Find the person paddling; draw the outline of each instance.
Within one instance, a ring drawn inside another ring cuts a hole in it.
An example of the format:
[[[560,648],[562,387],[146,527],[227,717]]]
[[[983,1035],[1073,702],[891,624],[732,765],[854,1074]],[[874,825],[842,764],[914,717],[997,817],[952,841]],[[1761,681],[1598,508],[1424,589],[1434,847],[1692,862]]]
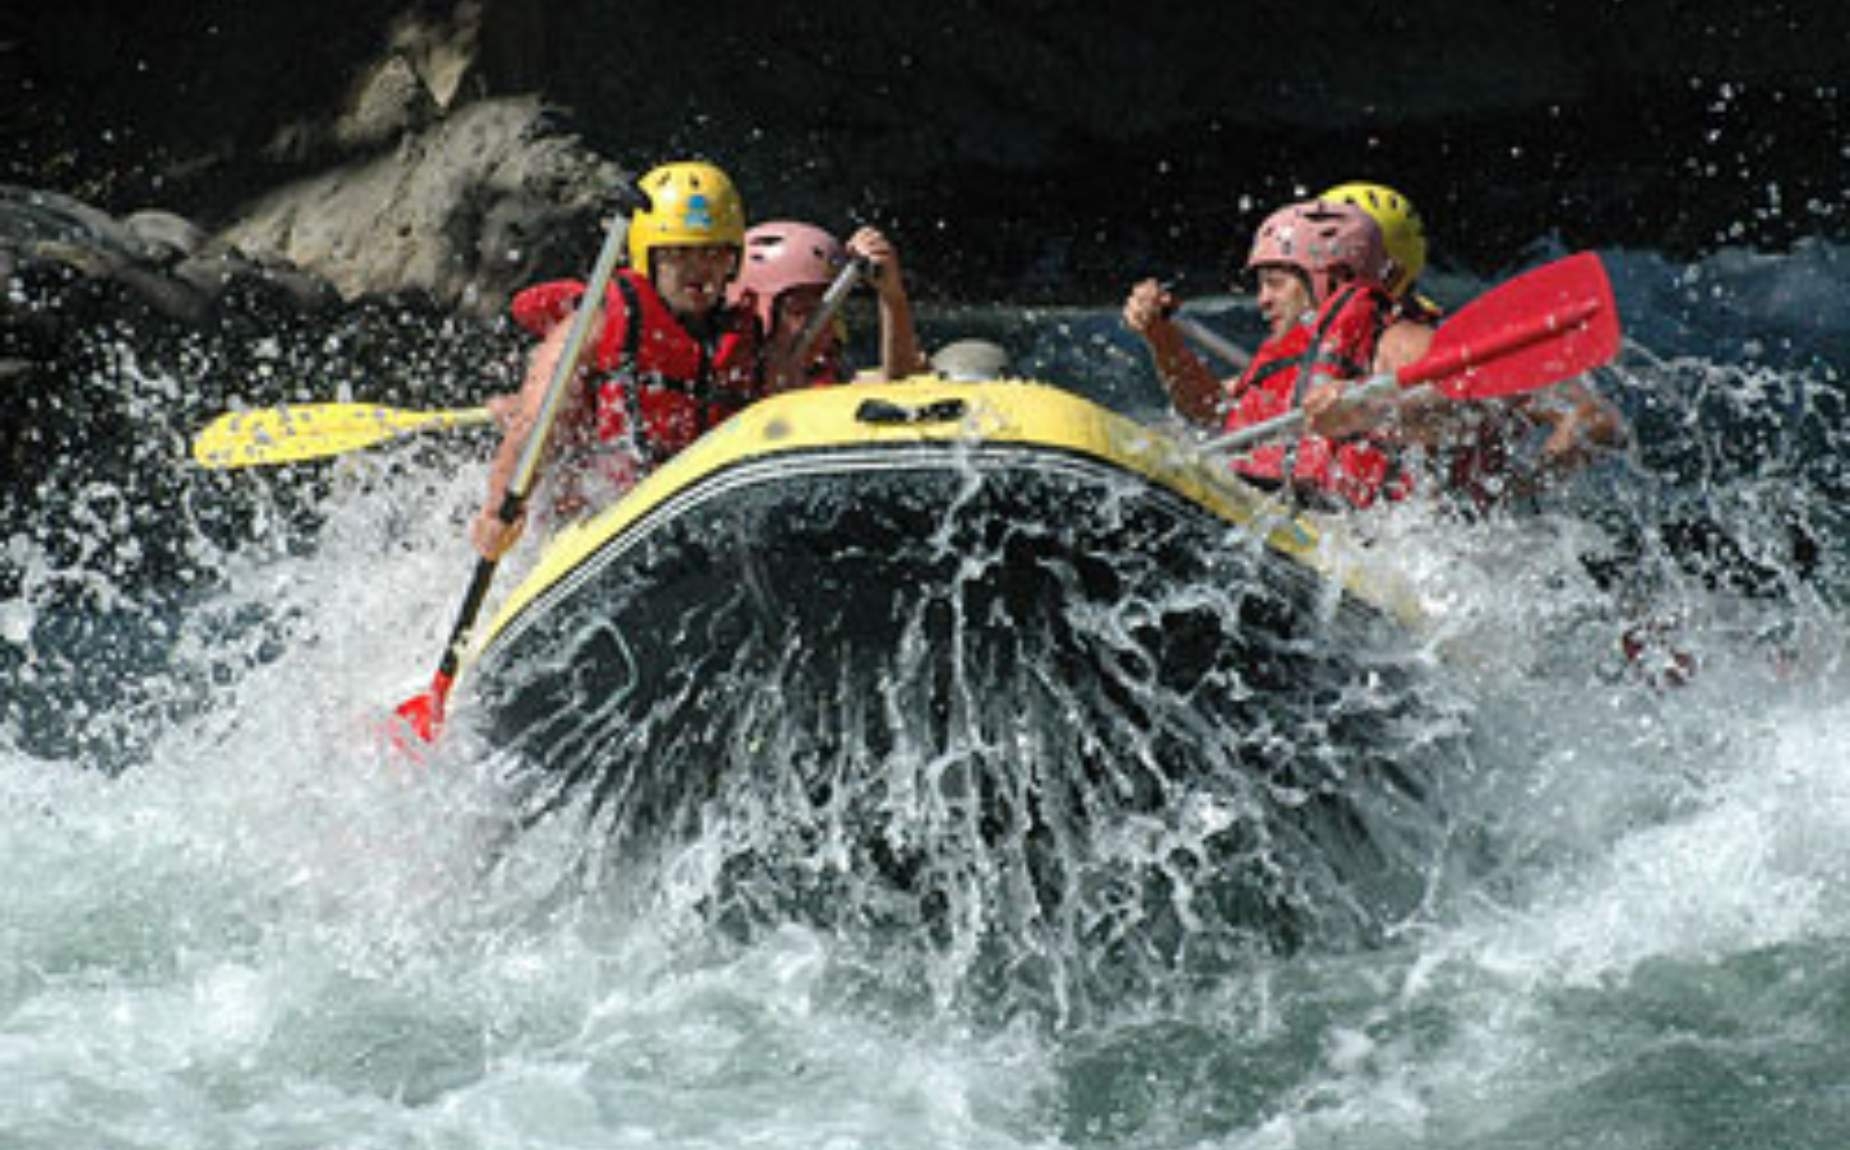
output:
[[[1150,344],[1159,376],[1178,411],[1191,421],[1235,432],[1297,408],[1321,379],[1357,380],[1382,369],[1377,358],[1385,331],[1396,323],[1393,301],[1382,284],[1389,267],[1380,229],[1364,211],[1352,205],[1313,200],[1278,208],[1257,230],[1245,266],[1257,274],[1259,309],[1271,333],[1240,377],[1222,382],[1187,348],[1180,330],[1170,319],[1179,302],[1153,278],[1134,286],[1123,308],[1124,323]],[[1383,435],[1366,430],[1337,439],[1310,433],[1290,445],[1264,445],[1234,459],[1233,469],[1264,486],[1290,485],[1328,505],[1370,506],[1381,493],[1397,491],[1401,483]]]
[[[1434,394],[1403,393],[1395,415],[1404,439],[1423,448],[1441,489],[1461,498],[1463,506],[1480,513],[1536,488],[1538,479],[1586,465],[1596,449],[1621,447],[1630,435],[1618,409],[1582,379],[1568,379],[1540,392],[1479,404],[1457,405]],[[1582,555],[1582,563],[1600,588],[1616,594],[1625,619],[1617,645],[1624,667],[1658,687],[1687,685],[1697,671],[1697,658],[1683,647],[1673,615],[1650,607],[1648,598],[1623,588],[1624,572],[1641,566],[1636,540],[1627,540],[1617,554]],[[1322,199],[1352,204],[1367,212],[1381,230],[1391,266],[1384,283],[1396,303],[1397,315],[1428,330],[1424,343],[1409,335],[1404,349],[1422,355],[1444,313],[1415,289],[1427,262],[1427,243],[1422,219],[1409,198],[1379,183],[1351,182],[1324,191]],[[1306,398],[1307,424],[1336,434],[1368,424],[1348,425],[1319,419],[1319,413],[1336,411],[1341,388]],[[1515,475],[1513,455],[1517,441],[1539,432],[1546,432],[1530,475]],[[1730,573],[1750,569],[1731,563]]]
[[[1533,487],[1537,476],[1562,473],[1586,465],[1596,450],[1622,447],[1629,437],[1622,414],[1585,382],[1574,378],[1540,392],[1488,403],[1460,405],[1430,391],[1395,392],[1367,404],[1344,405],[1345,383],[1323,384],[1305,395],[1306,426],[1321,434],[1337,438],[1365,433],[1392,420],[1403,444],[1420,448],[1436,486],[1481,510]],[[1321,200],[1360,207],[1380,228],[1387,256],[1382,282],[1392,300],[1394,321],[1383,333],[1377,355],[1377,370],[1394,370],[1424,356],[1445,313],[1415,287],[1427,264],[1428,248],[1423,219],[1409,198],[1386,184],[1357,181],[1336,185],[1322,193]],[[1515,444],[1538,431],[1546,434],[1535,454],[1535,474],[1518,483],[1512,474]]]
[[[873,227],[859,228],[844,246],[834,235],[815,225],[792,221],[774,221],[756,225],[745,232],[742,270],[728,293],[733,305],[755,310],[768,359],[793,359],[794,345],[822,304],[824,293],[850,258],[863,261],[879,296],[881,365],[861,378],[896,379],[915,374],[924,368],[896,247]],[[795,379],[771,381],[774,391],[790,386],[844,382],[856,376],[848,362],[841,324],[826,326]]]
[[[648,203],[632,213],[627,226],[628,267],[614,274],[578,364],[584,374],[563,400],[551,446],[553,462],[569,464],[556,479],[555,511],[569,515],[607,501],[767,390],[766,379],[790,367],[763,360],[751,309],[727,302],[726,287],[738,271],[744,235],[742,199],[728,174],[708,162],[666,163],[644,174],[638,185]],[[525,518],[505,524],[496,513],[542,404],[585,285],[576,281],[553,281],[521,291],[511,303],[516,321],[544,338],[532,354],[520,393],[499,407],[505,431],[491,467],[487,498],[471,525],[471,540],[484,559],[498,559],[519,539]]]

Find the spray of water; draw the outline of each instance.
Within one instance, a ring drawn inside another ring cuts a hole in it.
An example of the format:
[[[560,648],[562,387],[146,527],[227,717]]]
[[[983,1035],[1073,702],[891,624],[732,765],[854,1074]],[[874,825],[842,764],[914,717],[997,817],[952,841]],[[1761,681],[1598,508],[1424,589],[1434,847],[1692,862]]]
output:
[[[471,562],[460,527],[481,492],[480,450],[436,444],[273,477],[189,478],[157,451],[114,471],[76,450],[45,474],[53,497],[7,522],[0,714],[0,1125],[12,1145],[607,1143],[631,1136],[687,1145],[761,1144],[1283,1146],[1834,1144],[1850,1125],[1834,1076],[1844,1060],[1846,857],[1842,379],[1797,345],[1753,357],[1665,304],[1645,304],[1632,329],[1643,345],[1601,382],[1638,428],[1638,450],[1514,516],[1463,522],[1441,508],[1400,508],[1374,529],[1433,614],[1433,631],[1360,646],[1362,661],[1298,707],[1261,708],[1264,660],[1190,656],[1163,635],[1224,636],[1283,589],[1242,597],[1252,558],[1221,540],[1213,577],[1171,585],[1122,568],[1114,594],[1072,596],[1039,617],[1062,645],[994,645],[992,574],[1031,539],[1015,518],[942,516],[916,557],[941,565],[877,659],[853,662],[822,634],[779,631],[724,596],[691,623],[736,637],[708,669],[734,719],[631,797],[584,788],[533,820],[521,754],[467,721],[424,767],[403,763],[377,737],[376,720],[426,681]],[[1404,773],[1437,762],[1444,788],[1417,796],[1399,782],[1338,792],[1403,885],[1378,905],[1357,894],[1375,872],[1293,819],[1324,780],[1367,778],[1343,722],[1362,723]],[[1680,686],[1623,653],[1638,624],[1697,668]],[[1313,602],[1311,636],[1257,648],[1280,668],[1302,667],[1338,618]],[[194,378],[141,354],[135,383],[95,395],[186,393]],[[680,797],[667,783],[681,767],[742,784]],[[667,704],[643,714],[638,746],[686,728]],[[1077,651],[1114,686],[1088,695],[1066,667]],[[148,442],[185,442],[150,397]],[[1085,588],[1094,573],[1051,562],[1046,585]],[[645,796],[672,835],[627,820]],[[1273,786],[1256,764],[1284,765],[1294,786]]]

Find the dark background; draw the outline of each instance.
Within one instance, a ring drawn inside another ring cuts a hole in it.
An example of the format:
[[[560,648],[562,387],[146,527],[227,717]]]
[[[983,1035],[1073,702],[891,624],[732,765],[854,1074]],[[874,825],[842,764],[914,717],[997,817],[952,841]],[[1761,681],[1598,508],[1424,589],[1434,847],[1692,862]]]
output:
[[[822,0],[796,5],[496,0],[433,4],[379,0],[220,0],[174,5],[65,0],[0,16],[0,180],[71,193],[117,213],[157,205],[213,226],[264,189],[391,143],[339,144],[326,129],[363,66],[419,27],[450,30],[468,52],[457,101],[538,90],[559,109],[558,125],[632,171],[680,154],[701,153],[734,169],[754,218],[796,214],[834,225],[876,221],[895,233],[921,294],[943,298],[1108,298],[1146,270],[1216,280],[1265,210],[1285,199],[1354,177],[1384,180],[1409,193],[1425,212],[1439,262],[1490,275],[1551,234],[1569,245],[1635,245],[1687,256],[1732,243],[1779,248],[1804,235],[1844,236],[1850,215],[1850,149],[1844,111],[1850,25],[1841,3],[1643,3],[1583,0],[1505,7],[1459,0],[1428,4],[1069,4],[964,0],[918,5]]]

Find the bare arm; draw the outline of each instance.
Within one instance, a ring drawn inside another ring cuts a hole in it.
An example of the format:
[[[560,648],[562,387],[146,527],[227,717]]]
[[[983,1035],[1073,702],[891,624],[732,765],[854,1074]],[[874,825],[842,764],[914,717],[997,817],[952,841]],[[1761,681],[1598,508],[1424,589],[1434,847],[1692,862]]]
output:
[[[1179,328],[1166,317],[1178,302],[1153,279],[1147,279],[1134,286],[1124,305],[1123,316],[1126,327],[1144,337],[1151,350],[1159,379],[1177,411],[1192,422],[1217,428],[1225,414],[1226,386],[1189,349]]]
[[[479,553],[489,559],[498,559],[519,540],[525,518],[509,525],[502,522],[499,514],[524,448],[534,428],[569,333],[570,319],[555,325],[531,355],[521,389],[505,407],[504,434],[491,462],[486,499],[471,526],[471,538]],[[562,424],[572,419],[574,407],[581,402],[574,389],[567,396],[559,417]],[[587,352],[592,341],[586,341]]]
[[[1305,397],[1308,430],[1330,439],[1357,436],[1388,423],[1403,441],[1435,446],[1466,430],[1476,417],[1459,409],[1455,403],[1431,388],[1398,389],[1362,402],[1342,402],[1344,395],[1363,380],[1317,385]],[[1389,325],[1377,342],[1372,368],[1376,375],[1396,372],[1426,357],[1436,332],[1424,324],[1402,320]]]
[[[862,227],[850,239],[847,246],[851,253],[867,260],[873,270],[873,282],[879,297],[880,323],[880,376],[888,380],[903,378],[926,370],[927,362],[920,349],[897,250],[881,232],[871,227]]]
[[[1426,355],[1436,334],[1434,329],[1423,324],[1401,320],[1388,325],[1377,342],[1373,365],[1374,373],[1395,372],[1416,362]]]
[[[1593,448],[1613,449],[1624,446],[1629,436],[1624,419],[1616,407],[1580,379],[1572,379],[1555,386],[1548,396],[1552,403],[1539,402],[1527,406],[1524,413],[1551,429],[1542,449],[1542,459],[1550,465],[1563,468],[1579,466],[1587,462]]]

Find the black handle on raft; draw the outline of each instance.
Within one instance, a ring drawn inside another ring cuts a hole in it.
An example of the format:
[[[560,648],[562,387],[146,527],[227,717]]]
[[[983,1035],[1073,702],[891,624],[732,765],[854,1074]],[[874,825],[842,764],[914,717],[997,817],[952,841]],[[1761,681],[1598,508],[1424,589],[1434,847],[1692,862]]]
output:
[[[859,422],[877,425],[912,425],[961,421],[967,413],[967,405],[963,399],[947,398],[912,407],[881,399],[866,399],[856,408],[855,419]]]

